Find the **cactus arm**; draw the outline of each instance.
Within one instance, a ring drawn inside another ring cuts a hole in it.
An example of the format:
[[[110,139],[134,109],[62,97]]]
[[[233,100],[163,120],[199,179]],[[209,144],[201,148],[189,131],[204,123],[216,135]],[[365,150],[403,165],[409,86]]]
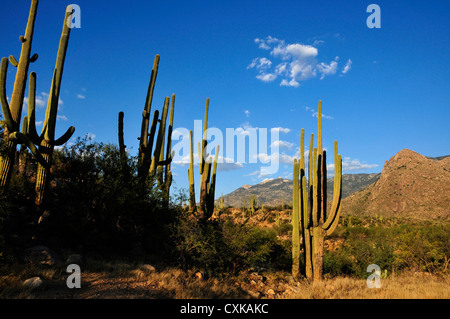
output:
[[[339,212],[341,208],[342,188],[342,162],[341,157],[339,154],[335,159],[335,167],[334,188],[333,199],[330,214],[327,219],[327,221],[322,225],[323,229],[327,230],[327,235],[330,230],[335,228],[333,224],[338,222],[339,218]],[[333,232],[331,231],[330,235]]]
[[[23,133],[17,131],[10,134],[9,137],[10,140],[15,141],[21,144],[25,144],[30,150],[31,152],[42,166],[49,168],[49,165],[44,159],[41,155],[39,151],[29,137]]]
[[[60,146],[64,144],[71,138],[75,131],[75,127],[73,126],[71,126],[60,138],[54,141],[53,145],[56,146]]]
[[[321,204],[322,202],[321,209],[322,213],[321,218],[322,222],[322,226],[327,217],[327,166],[326,156],[327,154],[325,150],[323,151],[322,160],[322,167],[321,174],[322,172],[322,177],[321,181],[322,185],[321,193],[322,199]]]
[[[339,205],[339,207],[336,214],[332,224],[330,226],[326,231],[326,235],[328,236],[332,234],[338,225],[338,222],[341,214],[342,206],[343,205]]]
[[[161,121],[158,133],[155,148],[152,159],[149,172],[150,175],[153,176],[155,175],[157,169],[158,163],[161,159],[160,157],[163,149],[164,137],[165,132],[163,131],[163,127],[165,130],[165,120],[167,115],[167,111],[169,102],[169,98],[167,96],[165,99],[163,111],[161,119]]]
[[[322,155],[323,150],[322,141],[322,101],[319,101],[318,106],[318,154],[321,155]]]
[[[216,148],[215,156],[214,157],[213,168],[212,172],[210,189],[209,193],[213,195],[212,196],[211,200],[214,201],[214,197],[216,176],[217,166],[219,150],[220,150],[220,145],[217,145]],[[214,208],[214,205],[213,206]]]
[[[28,134],[28,117],[26,116],[24,116],[22,124],[22,133],[24,134]]]
[[[221,146],[217,145],[215,154],[214,159],[211,178],[208,194],[208,201],[207,205],[208,215],[212,216],[214,209],[215,190],[216,182],[216,174],[217,168],[218,156],[220,147]]]
[[[49,141],[54,141],[56,123],[60,90],[64,66],[64,64],[68,46],[71,28],[67,25],[71,23],[69,17],[74,9],[69,5],[66,10],[64,22],[57,55],[56,63],[51,86],[43,128],[43,138]]]
[[[0,68],[0,101],[3,114],[6,125],[9,131],[14,131],[15,125],[15,123],[12,117],[6,93],[6,79],[8,67],[8,59],[6,58],[2,58]]]
[[[297,278],[299,274],[299,268],[300,246],[300,233],[299,226],[300,228],[299,215],[300,208],[299,205],[300,204],[299,197],[299,164],[296,158],[294,160],[293,177],[293,200],[292,223],[293,228],[292,233],[292,277]]]
[[[342,174],[341,159],[339,154],[338,156],[338,145],[336,140],[335,142],[335,147],[334,151],[335,161],[335,171],[334,182],[333,199],[332,204],[329,215],[326,221],[323,225],[323,229],[328,229],[335,218],[339,207],[342,195]]]
[[[156,54],[154,61],[153,67],[151,73],[148,89],[143,113],[143,117],[141,126],[140,145],[140,149],[146,149],[149,141],[148,137],[149,123],[149,119],[153,97],[153,94],[157,76],[159,64],[160,56]],[[141,160],[144,161],[145,153],[141,153]],[[153,142],[153,139],[150,139],[150,142]],[[149,151],[151,153],[151,147]]]
[[[174,108],[175,104],[175,94],[172,94],[171,102],[171,106],[169,120],[167,139],[166,159],[167,163],[165,169],[165,177],[166,189],[168,190],[171,183],[171,164],[173,156],[171,150],[171,141],[173,129]],[[169,177],[170,174],[170,179]]]
[[[10,63],[15,67],[17,68],[19,63],[18,62],[14,56],[12,55],[10,55],[9,58]]]
[[[209,104],[210,100],[208,97],[206,100],[205,110],[204,121],[204,125],[202,135],[202,143],[201,154],[199,151],[199,157],[200,161],[199,166],[200,174],[204,174],[203,173],[205,162],[205,157],[203,156],[203,152],[206,151],[207,141],[207,124],[208,120]]]
[[[124,116],[124,112],[122,111],[120,111],[118,115],[118,133],[119,151],[122,158],[123,158],[125,153],[126,146],[124,143],[123,123]]]
[[[38,57],[39,57],[37,53],[33,54],[34,55],[30,58],[30,62],[33,63],[36,61],[37,61]]]
[[[189,182],[190,199],[189,202],[189,210],[193,213],[196,209],[195,190],[193,166],[193,133],[191,129],[189,133],[190,151],[190,160],[188,172]]]
[[[30,60],[30,55],[34,31],[34,26],[37,12],[38,0],[32,0],[30,8],[29,16],[25,32],[25,36],[21,36],[20,39],[22,43],[22,47],[20,56],[18,62],[16,76],[13,91],[11,96],[10,109],[12,118],[17,125],[14,129],[14,131],[19,130],[19,126],[20,122],[23,104],[25,90]]]
[[[316,227],[319,225],[319,218],[318,213],[319,215],[318,208],[319,210],[318,203],[318,180],[317,159],[317,148],[314,148],[313,161],[313,174],[314,178],[313,191],[312,202],[313,206],[312,211],[312,216],[313,226]]]
[[[37,133],[35,123],[35,107],[36,85],[36,74],[37,73],[33,72],[30,74],[29,83],[28,106],[28,130],[27,134],[30,139],[37,145],[40,144],[41,140]]]

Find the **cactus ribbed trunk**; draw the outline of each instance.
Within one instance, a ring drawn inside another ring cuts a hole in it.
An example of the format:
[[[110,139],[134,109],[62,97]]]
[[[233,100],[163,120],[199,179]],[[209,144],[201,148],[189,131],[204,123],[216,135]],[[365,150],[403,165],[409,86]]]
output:
[[[53,147],[52,143],[46,140],[42,140],[39,150],[42,156],[45,161],[49,166],[45,167],[39,163],[37,170],[35,192],[35,206],[41,207],[44,202],[44,195],[46,190],[48,178],[50,173],[50,166],[52,161]]]
[[[17,143],[13,142],[14,141],[7,140],[5,144],[5,152],[4,156],[0,160],[0,191],[3,192],[7,189],[11,177],[14,164],[17,146]],[[5,129],[4,135],[7,136],[7,130]]]
[[[195,212],[196,210],[195,186],[194,181],[194,175],[193,154],[193,133],[191,129],[189,133],[190,151],[190,162],[188,171],[189,181],[189,190],[190,194],[189,201],[189,211],[191,212]]]
[[[311,138],[309,153],[309,184],[307,188],[305,168],[304,143],[304,129],[301,133],[300,162],[294,161],[294,187],[293,194],[294,206],[293,224],[296,212],[301,210],[300,214],[305,262],[305,276],[309,279],[316,281],[323,279],[323,265],[324,239],[326,235],[330,235],[338,225],[341,207],[340,203],[342,194],[342,162],[341,157],[338,153],[337,141],[334,146],[335,174],[333,200],[329,214],[327,214],[327,184],[326,151],[323,150],[322,141],[322,112],[321,102],[319,102],[318,123],[318,148],[313,148],[313,134]],[[294,266],[298,263],[297,258],[297,254],[294,254],[294,249],[298,249],[294,244],[297,240],[297,234],[294,228],[293,235],[293,274],[297,272]]]
[[[300,254],[300,217],[299,219],[300,210],[299,203],[300,205],[299,196],[299,167],[297,163],[297,159],[294,159],[293,192],[293,200],[292,223],[293,228],[292,233],[292,278],[298,278],[300,273],[300,266],[299,262]]]
[[[6,97],[6,74],[8,61],[5,57],[2,61],[1,92],[1,103],[2,109],[7,126],[4,133],[4,141],[5,152],[0,161],[0,192],[5,192],[8,188],[14,166],[17,147],[17,141],[11,141],[8,136],[11,133],[19,131],[25,90],[28,73],[29,65],[32,60],[30,57],[31,53],[33,36],[38,4],[38,0],[32,0],[30,8],[29,16],[24,36],[19,37],[22,43],[22,48],[19,60],[18,62],[13,56],[10,56],[10,60],[17,68],[12,95],[9,106]]]

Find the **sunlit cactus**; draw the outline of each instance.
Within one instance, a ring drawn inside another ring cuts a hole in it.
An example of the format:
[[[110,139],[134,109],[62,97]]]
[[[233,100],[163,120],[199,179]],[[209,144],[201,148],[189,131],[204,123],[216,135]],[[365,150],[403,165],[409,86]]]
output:
[[[20,131],[20,126],[24,97],[28,74],[29,64],[36,61],[38,57],[37,53],[31,56],[32,43],[34,30],[34,26],[37,12],[38,0],[32,0],[25,35],[19,37],[22,44],[21,54],[18,61],[12,54],[9,58],[9,60],[13,66],[17,68],[15,80],[10,102],[7,101],[6,86],[6,79],[8,67],[8,58],[1,59],[0,76],[0,102],[3,114],[5,125],[4,135],[3,140],[5,148],[5,153],[0,159],[0,191],[6,191],[9,185],[16,154],[17,146],[17,141],[10,138],[10,134]]]
[[[336,140],[334,146],[334,186],[333,199],[330,212],[327,212],[327,180],[326,151],[323,150],[322,141],[322,104],[319,100],[318,121],[318,147],[313,149],[313,134],[311,138],[309,153],[309,184],[306,179],[304,139],[304,130],[301,131],[300,154],[300,161],[294,160],[293,191],[293,215],[292,219],[293,227],[292,242],[293,246],[292,250],[293,254],[292,273],[294,278],[299,277],[300,237],[300,227],[302,230],[303,251],[305,259],[305,275],[308,279],[321,280],[323,276],[323,259],[324,237],[331,234],[337,227],[341,210],[342,184],[342,162],[341,155],[338,154],[338,146]]]
[[[72,126],[59,138],[55,140],[55,132],[60,91],[64,65],[70,34],[70,21],[69,17],[73,11],[72,6],[68,6],[65,14],[62,33],[58,50],[56,63],[53,76],[42,132],[39,136],[37,133],[35,123],[35,106],[36,84],[36,75],[33,71],[30,75],[28,109],[28,132],[15,132],[10,134],[9,138],[14,141],[22,143],[28,146],[31,152],[39,161],[36,179],[36,189],[35,204],[40,207],[43,202],[48,176],[52,162],[53,150],[55,146],[59,146],[65,144],[73,134],[76,129]]]
[[[214,206],[216,179],[218,156],[220,148],[218,144],[215,151],[214,161],[212,161],[208,153],[206,153],[207,149],[207,128],[209,105],[209,98],[207,98],[206,102],[202,142],[198,144],[199,167],[200,177],[200,188],[199,213],[199,219],[204,221],[209,219],[213,214],[214,210]],[[196,211],[194,178],[193,169],[193,152],[192,131],[190,131],[190,166],[188,171],[190,190],[190,211],[192,212]]]

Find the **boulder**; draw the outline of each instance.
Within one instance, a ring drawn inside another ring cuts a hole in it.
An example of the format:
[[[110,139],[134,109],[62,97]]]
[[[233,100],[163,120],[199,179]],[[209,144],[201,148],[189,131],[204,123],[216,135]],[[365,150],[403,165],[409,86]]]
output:
[[[42,287],[43,285],[43,280],[39,277],[34,277],[28,279],[23,282],[23,287],[27,289],[34,290]]]
[[[61,261],[58,255],[47,247],[45,246],[36,246],[27,249],[24,254],[24,261],[33,265],[42,265],[53,266],[61,262]]]

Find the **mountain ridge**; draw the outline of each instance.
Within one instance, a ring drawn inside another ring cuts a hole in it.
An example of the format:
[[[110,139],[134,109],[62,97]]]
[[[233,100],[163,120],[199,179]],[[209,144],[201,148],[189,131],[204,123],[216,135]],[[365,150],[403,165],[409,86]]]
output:
[[[254,195],[259,205],[264,205],[275,206],[283,204],[281,203],[291,205],[292,199],[292,188],[293,180],[280,177],[266,180],[254,185],[250,185],[246,184],[238,188],[234,191],[223,196],[225,206],[239,207],[246,206],[249,199]],[[343,174],[343,198],[357,191],[362,189],[375,181],[379,178],[380,173],[375,173],[365,174]],[[333,189],[333,184],[334,178],[332,177],[327,179],[328,189],[328,198],[332,199]],[[219,202],[220,198],[215,201]]]

